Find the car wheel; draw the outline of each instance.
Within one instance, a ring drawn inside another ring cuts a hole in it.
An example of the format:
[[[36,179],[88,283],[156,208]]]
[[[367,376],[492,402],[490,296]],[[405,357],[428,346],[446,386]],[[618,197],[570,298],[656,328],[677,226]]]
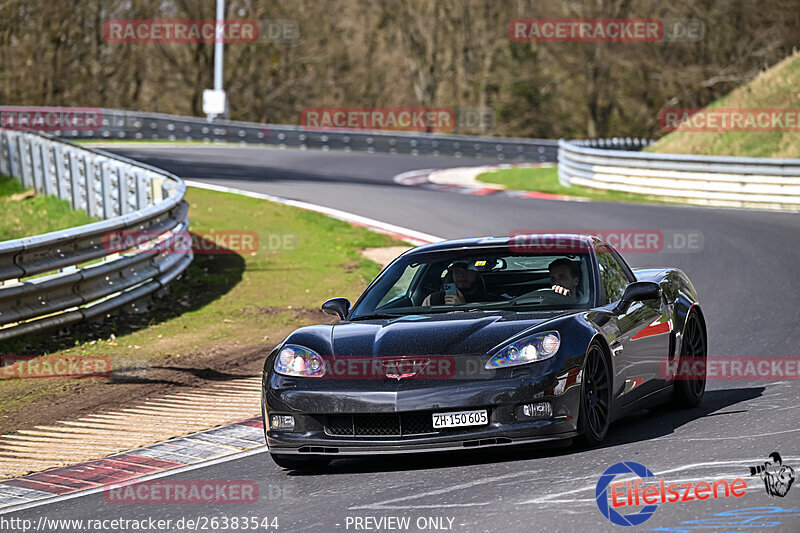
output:
[[[594,342],[588,350],[584,366],[581,395],[581,404],[578,427],[584,444],[591,446],[601,443],[605,438],[610,425],[611,415],[611,373],[608,361],[601,347]]]
[[[291,456],[274,454],[270,454],[272,459],[279,467],[290,470],[301,470],[305,471],[322,469],[328,465],[331,459],[321,458],[299,458],[295,456]]]
[[[679,377],[674,381],[674,390],[670,405],[677,408],[687,408],[696,407],[700,402],[704,394],[706,383],[706,364],[707,353],[706,332],[702,321],[698,313],[690,311],[684,327],[678,366]],[[688,375],[681,375],[684,368],[692,369]],[[694,365],[698,362],[702,362],[702,365]]]

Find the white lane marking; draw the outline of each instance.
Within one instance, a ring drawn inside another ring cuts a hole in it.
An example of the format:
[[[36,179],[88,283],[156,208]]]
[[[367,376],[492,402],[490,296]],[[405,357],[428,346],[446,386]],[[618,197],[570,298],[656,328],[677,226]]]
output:
[[[661,441],[673,440],[688,441],[708,441],[727,440],[754,439],[764,437],[796,432],[800,431],[800,427],[795,429],[766,433],[762,433],[754,435],[748,435],[746,436],[742,435],[718,437],[683,437],[661,438]]]
[[[412,505],[381,505],[377,506],[369,505],[354,507],[350,507],[349,510],[363,509],[378,510],[428,509],[449,508],[469,507],[490,505],[496,502],[478,502],[476,503],[459,503],[447,504],[425,505],[416,504]]]
[[[755,459],[747,459],[731,460],[710,462],[696,463],[680,466],[665,470],[653,471],[656,475],[661,475],[685,470],[698,468],[713,467],[725,465],[752,464],[759,464],[765,461],[765,458],[759,458]],[[783,460],[795,461],[796,460],[800,460],[800,457],[787,457]]]
[[[443,494],[450,492],[487,484],[506,479],[537,474],[537,471],[527,471],[525,472],[517,472],[489,478],[476,480],[416,494],[381,501],[370,504],[357,506],[352,506],[348,508],[349,510],[370,509],[391,509],[394,507],[384,507],[389,504],[414,499]],[[480,504],[477,503],[469,505],[478,505]],[[487,503],[481,503],[480,505],[485,505]]]
[[[357,224],[362,224],[386,232],[400,234],[417,243],[431,243],[443,241],[443,238],[376,220],[340,210],[306,202],[287,199],[281,197],[199,182],[192,180],[184,180],[187,186],[210,190],[237,194],[249,197],[271,201],[325,214],[334,218]]]
[[[393,176],[392,180],[396,183],[403,185],[414,185],[417,183],[423,183],[428,181],[428,175],[436,169],[429,168],[427,169],[423,169],[407,171]]]
[[[133,479],[122,483],[97,487],[77,492],[34,501],[30,503],[2,508],[0,508],[0,515],[32,508],[95,494],[101,492],[109,487],[124,484],[134,484],[182,473],[246,457],[267,451],[266,445],[262,445],[252,449],[193,464]]]

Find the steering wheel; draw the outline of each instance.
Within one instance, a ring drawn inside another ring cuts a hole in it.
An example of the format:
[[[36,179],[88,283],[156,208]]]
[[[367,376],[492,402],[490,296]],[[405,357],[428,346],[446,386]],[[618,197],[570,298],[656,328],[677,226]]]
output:
[[[543,288],[537,289],[528,294],[532,297],[540,297],[543,301],[544,299],[567,300],[571,300],[568,295],[564,295],[554,291],[552,288],[546,287],[548,288]]]

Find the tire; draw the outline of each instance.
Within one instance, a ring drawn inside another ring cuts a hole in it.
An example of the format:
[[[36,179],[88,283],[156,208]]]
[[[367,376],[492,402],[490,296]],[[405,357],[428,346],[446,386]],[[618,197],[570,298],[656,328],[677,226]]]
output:
[[[326,467],[329,463],[331,459],[321,458],[299,458],[295,456],[280,455],[270,453],[272,460],[281,468],[289,470],[307,471],[316,470],[320,470]]]
[[[701,401],[705,391],[706,379],[707,343],[705,325],[698,312],[689,311],[683,331],[683,336],[678,364],[679,377],[682,369],[687,367],[693,369],[689,377],[677,378],[674,382],[673,395],[669,403],[670,407],[681,409],[696,407]],[[694,368],[702,368],[699,375],[694,374]],[[695,362],[702,361],[702,365],[695,367]]]
[[[594,342],[587,351],[584,367],[581,388],[581,403],[578,424],[578,429],[581,435],[581,444],[588,446],[594,446],[602,443],[605,439],[610,425],[612,401],[611,397],[612,385],[611,372],[608,359],[600,345]]]

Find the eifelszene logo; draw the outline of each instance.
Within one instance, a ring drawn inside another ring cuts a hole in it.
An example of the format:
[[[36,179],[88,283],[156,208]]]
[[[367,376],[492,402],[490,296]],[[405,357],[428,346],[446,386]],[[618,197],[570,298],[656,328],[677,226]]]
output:
[[[596,502],[601,513],[614,524],[625,526],[639,525],[649,519],[659,506],[654,504],[648,505],[637,512],[626,515],[622,515],[613,508],[615,501],[612,497],[612,507],[609,506],[608,487],[616,476],[622,474],[636,474],[640,479],[655,478],[654,474],[643,465],[633,462],[620,462],[609,467],[601,476],[596,486]],[[612,485],[612,495],[614,489],[619,483]],[[640,480],[636,480],[637,486]]]
[[[642,524],[654,514],[660,503],[670,503],[733,497],[740,498],[746,494],[747,482],[743,478],[694,481],[679,483],[669,483],[663,478],[658,478],[644,465],[634,462],[620,462],[609,467],[600,477],[596,486],[596,502],[601,513],[614,524],[624,526],[633,526]],[[613,482],[617,476],[631,477],[631,475],[638,476],[634,481],[629,480]],[[631,513],[624,515],[619,512],[626,508],[636,508],[640,506],[644,507]]]

